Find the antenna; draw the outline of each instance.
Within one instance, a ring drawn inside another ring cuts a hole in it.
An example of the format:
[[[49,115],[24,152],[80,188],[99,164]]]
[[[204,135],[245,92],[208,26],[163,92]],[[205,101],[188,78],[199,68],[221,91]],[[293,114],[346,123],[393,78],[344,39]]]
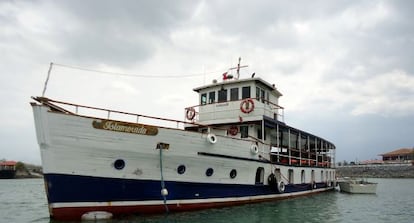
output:
[[[240,68],[241,57],[239,57],[238,62],[239,60],[237,67],[237,79],[239,79],[240,73],[239,74]]]

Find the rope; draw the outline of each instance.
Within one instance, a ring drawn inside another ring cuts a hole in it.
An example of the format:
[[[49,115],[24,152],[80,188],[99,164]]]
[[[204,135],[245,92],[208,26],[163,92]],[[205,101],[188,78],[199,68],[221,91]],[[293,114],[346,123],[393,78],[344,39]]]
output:
[[[162,157],[162,152],[163,148],[159,148],[160,154],[159,152],[160,162],[160,166],[161,182],[161,190],[162,192],[165,188],[165,184],[163,174]],[[166,195],[165,195],[162,193],[161,193],[163,197],[163,201],[165,209],[167,214],[169,213],[169,209],[167,203],[166,204],[167,200]]]
[[[53,65],[67,68],[74,69],[91,72],[107,74],[111,75],[126,76],[130,77],[149,78],[188,78],[198,76],[203,76],[207,74],[217,73],[218,72],[223,71],[221,70],[214,71],[202,73],[187,74],[185,75],[167,75],[157,74],[149,75],[133,74],[121,73],[105,71],[98,70],[80,67],[76,66],[68,65],[63,64],[53,63]]]

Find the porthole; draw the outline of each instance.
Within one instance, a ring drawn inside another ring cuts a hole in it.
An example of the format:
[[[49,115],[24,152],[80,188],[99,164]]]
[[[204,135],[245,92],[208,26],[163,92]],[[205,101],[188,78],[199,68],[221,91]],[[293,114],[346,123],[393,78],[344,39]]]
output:
[[[114,165],[113,163],[115,169],[120,170],[124,168],[125,166],[125,161],[122,159],[117,159],[114,163]]]
[[[234,169],[233,168],[230,172],[230,178],[233,179],[237,176],[237,171]]]
[[[185,165],[179,165],[177,169],[177,173],[180,174],[184,174],[186,170],[186,169]]]
[[[208,168],[206,171],[206,176],[208,176],[209,177],[213,175],[214,171],[212,168]]]

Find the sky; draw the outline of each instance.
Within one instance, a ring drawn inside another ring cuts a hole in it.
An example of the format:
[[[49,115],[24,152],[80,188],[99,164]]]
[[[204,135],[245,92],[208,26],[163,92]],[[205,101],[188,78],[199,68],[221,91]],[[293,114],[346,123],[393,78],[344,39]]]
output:
[[[282,94],[279,104],[285,108],[285,120],[287,124],[325,138],[336,145],[336,161],[359,161],[380,158],[379,154],[402,148],[414,148],[414,13],[414,1],[405,0],[316,1],[236,1],[232,0],[144,1],[73,0],[69,1],[14,1],[2,0],[0,5],[0,97],[2,104],[0,111],[0,159],[15,160],[35,164],[41,163],[30,102],[32,96],[41,96],[50,64],[54,63],[45,93],[45,97],[81,104],[180,120],[184,120],[184,108],[198,104],[198,96],[192,89],[219,79],[228,68],[236,66],[239,56],[248,68],[242,69],[241,78],[250,77],[251,73],[275,85]],[[81,70],[72,68],[76,67],[129,75],[118,75]]]

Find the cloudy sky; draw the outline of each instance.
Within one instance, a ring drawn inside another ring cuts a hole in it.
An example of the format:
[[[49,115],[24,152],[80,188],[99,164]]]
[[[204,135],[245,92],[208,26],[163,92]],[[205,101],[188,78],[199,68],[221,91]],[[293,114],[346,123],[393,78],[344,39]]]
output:
[[[323,137],[336,144],[337,161],[362,160],[380,158],[378,154],[401,148],[414,146],[414,13],[414,1],[348,1],[223,1],[219,0],[193,1],[12,1],[2,0],[0,4],[0,97],[2,104],[0,111],[0,158],[40,164],[40,156],[35,134],[33,117],[30,105],[30,96],[41,96],[50,62],[55,63],[47,88],[46,96],[54,99],[182,120],[184,116],[184,107],[197,104],[198,98],[192,89],[219,78],[226,69],[237,64],[237,58],[242,56],[242,64],[250,66],[242,71],[245,78],[255,71],[256,76],[275,84],[284,95],[279,102],[285,107],[285,120],[288,124]],[[76,70],[58,64],[132,75],[116,75]]]

